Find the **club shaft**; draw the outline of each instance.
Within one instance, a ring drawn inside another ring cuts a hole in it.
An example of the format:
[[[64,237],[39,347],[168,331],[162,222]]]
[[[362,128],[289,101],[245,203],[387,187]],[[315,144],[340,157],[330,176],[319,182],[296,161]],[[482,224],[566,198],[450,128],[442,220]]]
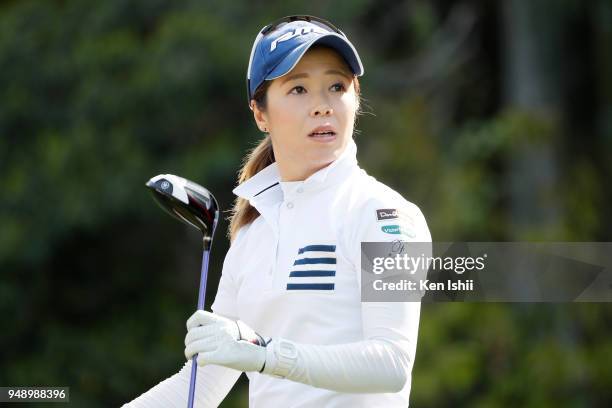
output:
[[[198,302],[197,306],[198,310],[203,310],[205,305],[206,286],[207,280],[208,269],[209,261],[209,256],[210,250],[206,248],[203,252],[201,272],[199,292]]]
[[[197,306],[198,310],[203,310],[205,304],[206,286],[208,270],[209,258],[209,248],[205,248],[203,252],[202,261],[200,283],[198,300],[198,304]],[[197,353],[192,358],[192,363],[190,383],[188,402],[188,408],[193,408],[194,401],[196,380],[197,370]]]

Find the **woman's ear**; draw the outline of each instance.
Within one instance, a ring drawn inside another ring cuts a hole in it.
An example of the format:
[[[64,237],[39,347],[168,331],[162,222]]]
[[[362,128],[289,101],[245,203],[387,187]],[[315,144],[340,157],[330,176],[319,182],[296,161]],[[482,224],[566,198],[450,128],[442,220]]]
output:
[[[260,130],[260,131],[268,133],[268,123],[266,115],[264,111],[260,110],[254,100],[251,100],[251,110],[253,111],[253,115],[257,125]]]

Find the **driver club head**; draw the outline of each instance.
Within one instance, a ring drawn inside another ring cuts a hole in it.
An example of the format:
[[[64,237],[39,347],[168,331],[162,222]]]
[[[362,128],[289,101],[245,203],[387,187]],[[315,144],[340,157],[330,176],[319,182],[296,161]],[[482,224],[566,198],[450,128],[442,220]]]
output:
[[[150,190],[155,200],[161,208],[175,218],[200,230],[203,235],[205,247],[210,247],[210,243],[215,230],[219,215],[219,207],[217,202],[213,195],[205,188],[189,180],[175,175],[167,174],[162,174],[154,177],[149,180],[146,185]]]

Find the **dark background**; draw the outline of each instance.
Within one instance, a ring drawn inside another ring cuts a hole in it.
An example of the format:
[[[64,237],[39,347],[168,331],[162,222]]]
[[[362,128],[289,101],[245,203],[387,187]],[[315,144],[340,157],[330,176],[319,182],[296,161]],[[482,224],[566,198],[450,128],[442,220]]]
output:
[[[362,85],[366,113],[359,119],[356,137],[360,166],[422,208],[435,241],[610,241],[612,230],[612,2],[608,0],[508,1],[308,1],[169,1],[155,0],[101,1],[68,0],[64,1],[3,1],[0,9],[0,385],[70,386],[72,406],[100,407],[117,406],[132,399],[182,367],[186,319],[195,311],[200,264],[200,235],[160,212],[143,185],[158,173],[177,173],[209,188],[225,210],[230,209],[242,156],[261,138],[246,103],[245,78],[251,44],[261,26],[283,15],[307,13],[327,18],[344,30],[359,51],[365,67]],[[606,304],[454,304],[424,304],[411,395],[413,407],[604,407],[612,405],[612,307]],[[207,299],[211,305],[228,243],[226,219],[219,226],[213,248]],[[247,406],[247,384],[244,375],[221,406]]]

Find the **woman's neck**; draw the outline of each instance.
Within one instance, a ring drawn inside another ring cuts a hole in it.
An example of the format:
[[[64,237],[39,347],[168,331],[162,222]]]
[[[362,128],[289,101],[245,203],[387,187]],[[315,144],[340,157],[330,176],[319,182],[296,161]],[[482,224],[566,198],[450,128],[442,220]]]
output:
[[[291,163],[284,163],[281,161],[277,160],[277,163],[281,179],[281,181],[286,182],[299,181],[303,181],[321,169],[327,166],[332,163],[328,163],[317,167],[304,168],[299,166],[291,165]]]

